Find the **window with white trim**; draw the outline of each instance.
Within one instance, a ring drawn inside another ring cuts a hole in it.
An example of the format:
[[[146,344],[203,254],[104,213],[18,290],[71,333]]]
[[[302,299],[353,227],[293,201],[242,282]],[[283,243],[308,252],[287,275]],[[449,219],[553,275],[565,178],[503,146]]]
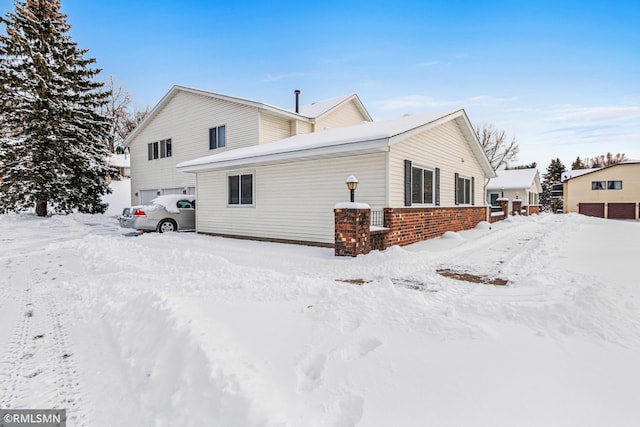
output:
[[[250,173],[245,174],[228,175],[228,205],[253,205],[253,179],[254,175]]]
[[[209,149],[215,149],[222,148],[226,146],[226,125],[215,127],[209,129]]]
[[[434,172],[433,170],[416,167],[412,167],[412,204],[433,204],[434,202],[435,187]]]
[[[172,139],[166,139],[164,140],[157,141],[148,144],[148,160],[154,160],[159,158],[172,157]]]
[[[605,184],[607,183],[604,181],[592,181],[592,190],[605,190],[606,188]]]
[[[459,176],[458,175],[457,182],[457,204],[471,204],[471,179]]]

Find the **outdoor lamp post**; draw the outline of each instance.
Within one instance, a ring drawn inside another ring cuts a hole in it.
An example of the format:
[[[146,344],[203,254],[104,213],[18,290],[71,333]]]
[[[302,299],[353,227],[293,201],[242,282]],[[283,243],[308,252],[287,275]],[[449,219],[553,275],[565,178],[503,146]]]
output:
[[[346,183],[347,186],[350,191],[350,200],[353,204],[354,200],[354,194],[357,187],[358,183],[359,182],[355,176],[352,175],[347,178]]]

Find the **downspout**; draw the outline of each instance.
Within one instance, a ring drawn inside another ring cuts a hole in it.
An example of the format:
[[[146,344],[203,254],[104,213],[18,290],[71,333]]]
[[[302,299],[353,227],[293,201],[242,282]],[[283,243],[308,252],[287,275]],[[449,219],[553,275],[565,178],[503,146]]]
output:
[[[489,201],[487,199],[487,194],[486,187],[488,186],[489,178],[485,177],[484,190],[484,197],[486,216],[486,220],[489,224],[489,228],[491,231],[491,220],[490,222],[491,216],[491,210]]]

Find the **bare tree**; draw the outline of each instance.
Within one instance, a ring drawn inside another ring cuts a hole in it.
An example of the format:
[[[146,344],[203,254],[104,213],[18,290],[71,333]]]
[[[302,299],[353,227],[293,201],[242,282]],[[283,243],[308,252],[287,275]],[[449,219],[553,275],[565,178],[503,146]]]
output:
[[[126,138],[137,125],[143,120],[150,110],[150,106],[146,106],[145,108],[141,110],[135,109],[128,115],[126,120],[120,130],[119,136],[121,141],[124,141]]]
[[[584,162],[585,168],[599,168],[614,165],[622,162],[628,160],[628,159],[624,153],[619,153],[613,154],[609,151],[607,154],[603,154],[589,158],[585,158],[583,162]]]
[[[507,166],[509,162],[516,160],[519,149],[516,137],[509,139],[505,131],[497,129],[491,124],[486,123],[481,126],[476,125],[474,129],[477,136],[494,170],[502,166]]]
[[[110,119],[110,128],[105,144],[111,153],[118,151],[118,149],[129,134],[145,116],[149,110],[148,106],[141,110],[134,109],[132,112],[130,109],[131,98],[129,93],[125,91],[123,85],[116,85],[112,76],[110,74],[109,81],[105,83],[105,92],[110,93],[108,101],[102,108],[101,113]]]

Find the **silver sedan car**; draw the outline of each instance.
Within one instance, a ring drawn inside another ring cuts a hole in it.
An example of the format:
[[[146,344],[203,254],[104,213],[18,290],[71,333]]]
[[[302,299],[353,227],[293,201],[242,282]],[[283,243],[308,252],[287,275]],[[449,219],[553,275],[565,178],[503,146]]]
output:
[[[136,206],[124,209],[122,214],[119,218],[120,227],[135,229],[141,231],[156,231],[161,233],[182,230],[195,230],[195,196],[187,195],[165,195],[152,200],[150,205]]]

